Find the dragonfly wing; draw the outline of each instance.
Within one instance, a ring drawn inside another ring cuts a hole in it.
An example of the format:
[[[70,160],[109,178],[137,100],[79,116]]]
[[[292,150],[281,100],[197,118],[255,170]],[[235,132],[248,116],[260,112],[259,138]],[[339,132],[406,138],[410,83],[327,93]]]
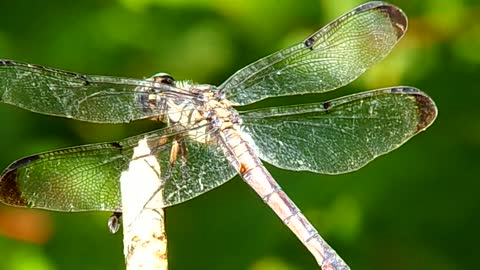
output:
[[[168,92],[172,87],[145,80],[99,76],[91,76],[34,65],[6,60],[0,60],[0,76],[1,80],[0,91],[0,102],[11,104],[34,112],[92,122],[105,123],[122,123],[154,116],[158,116],[161,112],[150,107],[148,103],[149,95],[148,91],[142,92],[145,88],[164,87]]]
[[[164,181],[163,189],[164,207],[174,205],[189,200],[225,183],[237,174],[235,170],[229,163],[218,143],[212,142],[214,134],[205,131],[203,126],[197,129],[199,135],[192,138],[192,133],[196,129],[189,129],[190,135],[184,135],[168,138],[173,140],[179,150],[176,155],[176,160],[172,163],[172,151],[158,151],[157,158],[160,164],[162,177]],[[155,142],[149,139],[150,144],[154,146]],[[206,138],[212,134],[213,137]]]
[[[260,156],[264,160],[276,166],[291,170],[304,170],[327,174],[336,174],[348,172],[358,169],[377,157],[395,149],[415,135],[429,126],[436,118],[437,110],[433,101],[425,94],[414,88],[406,87],[398,87],[370,91],[340,98],[322,103],[270,108],[246,112],[242,114],[245,130],[253,138]]]
[[[234,74],[218,88],[224,90],[228,99],[241,105],[247,104],[270,97],[311,93],[319,93],[335,89],[354,80],[370,67],[382,60],[391,50],[407,29],[407,19],[405,15],[399,8],[383,2],[371,2],[362,5],[342,16],[313,34],[303,42],[265,57],[245,67]]]
[[[111,144],[94,144],[47,152],[27,157],[13,163],[5,170],[0,179],[0,201],[15,206],[37,208],[61,211],[91,211],[95,210],[118,211],[121,207],[119,179],[120,173],[128,168],[129,159],[133,153],[131,149],[122,149],[122,145],[113,143]]]
[[[164,182],[163,195],[165,207],[188,200],[224,183],[235,175],[235,171],[229,164],[222,151],[216,145],[201,143],[201,136],[193,140],[186,138],[182,138],[181,132],[173,132],[171,128],[164,128],[129,138],[118,142],[94,144],[57,150],[27,157],[13,163],[5,170],[0,179],[0,200],[7,204],[23,207],[28,207],[62,211],[121,211],[120,180],[121,172],[127,169],[133,154],[133,148],[137,146],[139,139],[147,138],[150,148],[155,154],[161,166],[161,177]],[[175,162],[171,162],[172,149],[174,144],[184,146],[184,153],[180,154]]]

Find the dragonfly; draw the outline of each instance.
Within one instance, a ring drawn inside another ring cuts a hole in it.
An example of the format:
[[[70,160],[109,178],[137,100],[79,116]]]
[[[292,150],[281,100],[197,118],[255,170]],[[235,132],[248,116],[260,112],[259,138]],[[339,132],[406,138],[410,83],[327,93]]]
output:
[[[397,86],[362,92],[322,102],[244,110],[237,108],[273,97],[307,94],[319,94],[345,86],[386,57],[407,30],[407,17],[400,8],[387,3],[375,1],[363,4],[346,13],[295,45],[267,56],[239,70],[219,86],[175,80],[167,73],[159,73],[147,79],[138,79],[102,76],[92,76],[9,60],[0,60],[0,101],[38,113],[103,124],[126,123],[142,119],[150,119],[163,123],[161,128],[118,141],[78,146],[36,154],[17,160],[6,168],[0,178],[0,200],[7,205],[67,212],[94,211],[122,212],[119,175],[127,169],[135,147],[140,139],[146,139],[150,149],[160,163],[161,170],[163,206],[167,207],[187,201],[223,184],[238,174],[244,180],[293,232],[312,254],[323,269],[333,269],[332,265],[342,265],[338,269],[349,269],[344,262],[338,263],[335,253],[263,165],[262,160],[282,169],[313,172],[323,174],[340,174],[357,170],[376,158],[395,149],[432,124],[437,114],[435,103],[427,94],[413,87]]]

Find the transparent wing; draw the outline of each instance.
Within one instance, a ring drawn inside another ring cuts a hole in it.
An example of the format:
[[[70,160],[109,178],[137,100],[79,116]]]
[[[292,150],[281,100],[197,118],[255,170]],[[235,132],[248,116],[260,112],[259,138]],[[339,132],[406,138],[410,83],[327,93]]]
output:
[[[213,137],[207,139],[206,136],[215,135],[201,132],[199,132],[203,135],[197,136],[195,140],[184,138],[177,139],[179,147],[184,147],[186,154],[183,158],[180,155],[174,165],[170,166],[167,152],[161,151],[161,155],[157,155],[157,159],[159,160],[165,179],[163,191],[164,205],[168,206],[180,203],[193,198],[223,184],[235,176],[237,173],[227,160],[223,151],[220,147],[220,143]],[[205,139],[213,141],[205,143]]]
[[[278,167],[293,170],[304,170],[327,174],[335,174],[348,172],[358,169],[377,157],[395,149],[412,137],[429,126],[436,118],[437,110],[433,101],[425,94],[414,88],[404,87],[397,87],[370,91],[340,98],[323,103],[270,108],[246,112],[242,114],[245,130],[253,138],[260,156],[264,160]]]
[[[193,140],[181,137],[182,133],[174,132],[169,128],[165,128],[126,139],[118,142],[87,145],[48,152],[24,158],[13,163],[5,170],[0,179],[0,201],[14,206],[38,208],[61,211],[121,211],[120,182],[120,173],[127,169],[135,147],[140,139],[147,137],[150,147],[156,154],[161,166],[161,176],[164,182],[164,190],[165,206],[180,203],[204,193],[211,189],[224,183],[235,175],[235,171],[229,165],[221,150],[216,145],[203,143],[202,135]],[[172,164],[170,159],[174,144],[182,146],[183,152]]]
[[[141,91],[148,88],[156,90],[161,95],[178,95],[178,91],[174,87],[145,80],[140,80],[125,78],[101,76],[89,76],[35,65],[16,62],[8,60],[0,60],[0,102],[11,104],[34,112],[92,122],[105,123],[121,123],[160,115],[162,112],[149,106],[149,95],[153,92]]]
[[[371,2],[360,6],[342,16],[313,34],[303,42],[265,57],[245,67],[234,74],[218,88],[224,90],[228,99],[241,105],[248,104],[269,97],[310,93],[319,93],[335,89],[354,80],[370,67],[377,63],[385,57],[403,35],[407,28],[407,19],[404,13],[398,8],[389,4],[380,2]]]

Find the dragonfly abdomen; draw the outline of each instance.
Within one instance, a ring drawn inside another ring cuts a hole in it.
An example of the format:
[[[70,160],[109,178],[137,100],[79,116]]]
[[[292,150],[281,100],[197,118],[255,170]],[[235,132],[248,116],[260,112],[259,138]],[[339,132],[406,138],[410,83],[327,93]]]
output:
[[[341,267],[336,269],[349,269],[347,265],[343,262],[338,262],[339,257],[328,245],[321,237],[315,228],[301,212],[300,210],[282,189],[263,165],[261,161],[256,155],[254,150],[238,131],[232,128],[222,130],[221,135],[225,154],[234,168],[238,171],[241,176],[255,191],[262,199],[273,210],[286,226],[290,228],[301,242],[305,245],[314,256],[323,269],[333,269],[331,265],[341,265]],[[329,254],[330,250],[334,254]]]

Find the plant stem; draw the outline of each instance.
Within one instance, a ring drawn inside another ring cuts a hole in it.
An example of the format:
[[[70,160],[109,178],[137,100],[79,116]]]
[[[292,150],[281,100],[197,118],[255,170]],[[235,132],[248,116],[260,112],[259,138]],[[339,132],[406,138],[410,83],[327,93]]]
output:
[[[161,182],[160,175],[161,177],[160,167],[155,157],[149,154],[151,153],[146,140],[140,140],[139,145],[134,150],[133,158],[129,165],[129,169],[121,175],[121,189],[123,220],[124,242],[124,251],[126,266],[126,270],[151,269],[159,269],[166,270],[168,267],[167,250],[167,239],[164,224],[164,216],[162,192],[160,192]]]

